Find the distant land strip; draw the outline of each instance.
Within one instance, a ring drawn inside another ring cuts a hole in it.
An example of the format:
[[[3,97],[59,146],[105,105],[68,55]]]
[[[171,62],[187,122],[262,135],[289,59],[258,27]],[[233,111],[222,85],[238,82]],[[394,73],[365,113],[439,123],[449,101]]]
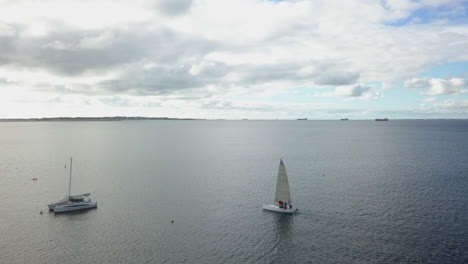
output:
[[[55,121],[114,121],[137,120],[201,120],[203,119],[181,118],[157,117],[134,117],[118,116],[113,117],[61,117],[39,118],[4,118],[0,119],[0,122],[39,122],[48,121],[46,122]]]

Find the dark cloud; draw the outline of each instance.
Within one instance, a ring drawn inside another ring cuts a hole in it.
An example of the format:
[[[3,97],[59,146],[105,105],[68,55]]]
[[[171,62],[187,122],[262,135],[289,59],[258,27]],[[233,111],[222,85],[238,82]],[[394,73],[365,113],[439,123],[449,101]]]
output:
[[[354,97],[360,97],[364,95],[364,93],[368,92],[371,88],[366,86],[358,85],[354,85],[351,90],[349,95],[347,96]]]
[[[192,0],[159,0],[157,7],[166,14],[171,15],[179,15],[184,13],[188,11],[190,8],[192,4]]]
[[[4,78],[0,78],[0,85],[7,85],[16,84],[16,82],[10,81]]]
[[[187,66],[173,68],[165,67],[157,67],[147,70],[142,69],[134,74],[131,74],[136,70],[131,70],[119,79],[112,80],[101,82],[98,86],[116,93],[130,91],[137,94],[164,94],[172,91],[200,87],[203,83],[201,79],[195,77],[189,73],[190,68]]]
[[[418,89],[423,88],[427,88],[431,86],[429,78],[412,78],[414,79],[406,80],[404,84],[406,88],[416,88]]]
[[[3,65],[11,63],[15,59],[13,58],[16,57],[11,55],[15,53],[16,48],[15,43],[15,39],[10,36],[0,36],[0,65]]]
[[[345,85],[354,84],[359,79],[360,75],[358,72],[352,72],[338,71],[334,72],[334,71],[327,70],[316,75],[316,78],[314,78],[314,82],[319,85],[334,85],[332,86]]]
[[[125,27],[101,30],[79,30],[62,25],[56,27],[45,36],[29,36],[21,33],[27,30],[20,25],[10,25],[15,33],[0,37],[0,63],[15,67],[46,70],[57,75],[70,76],[78,76],[116,70],[120,72],[116,78],[99,82],[95,85],[77,84],[52,85],[45,83],[36,84],[37,89],[67,93],[95,94],[128,93],[140,95],[155,94],[166,94],[185,89],[201,88],[210,85],[218,88],[221,93],[223,88],[233,85],[247,87],[253,85],[287,81],[294,82],[298,81],[319,85],[337,85],[354,84],[359,78],[359,72],[342,70],[346,66],[332,61],[300,61],[292,63],[279,62],[272,64],[256,64],[254,60],[250,64],[234,65],[206,60],[205,56],[212,52],[236,52],[243,55],[249,49],[245,46],[235,47],[229,44],[223,44],[180,32],[175,32],[167,28],[146,24],[133,24]],[[235,73],[237,77],[229,80],[223,77],[230,73]],[[176,1],[173,5],[188,5],[189,1]],[[312,70],[304,72],[303,68],[309,66]],[[50,24],[54,21],[44,21]]]
[[[138,95],[155,94],[166,94],[180,90],[198,88],[219,82],[219,79],[225,75],[229,71],[226,65],[219,63],[212,63],[202,66],[196,73],[191,73],[193,65],[184,65],[180,66],[174,65],[154,66],[148,69],[143,68],[138,65],[126,71],[124,75],[117,79],[102,82],[98,85],[106,90],[123,93],[128,91]]]
[[[117,66],[124,65],[145,59],[156,61],[160,63],[175,63],[188,54],[193,57],[201,56],[208,50],[213,49],[214,43],[195,37],[173,32],[165,28],[154,29],[146,25],[134,25],[130,28],[95,31],[78,31],[56,32],[43,37],[19,37],[19,35],[0,37],[0,64],[9,64],[21,67],[46,69],[64,75],[78,75],[88,71],[107,70]]]
[[[225,88],[233,85],[247,88],[252,85],[272,83],[286,81],[314,82],[318,81],[321,85],[330,85],[332,81],[324,82],[323,74],[339,83],[347,83],[343,80],[353,83],[356,78],[354,74],[351,79],[350,74],[338,72],[335,73],[316,70],[306,74],[301,73],[302,64],[290,64],[280,63],[272,65],[249,65],[245,64],[232,66],[219,62],[207,62],[200,58],[199,60],[188,63],[173,61],[175,62],[160,63],[147,67],[144,61],[126,65],[122,73],[118,78],[102,81],[93,86],[85,85],[77,85],[65,87],[61,86],[56,86],[57,92],[70,93],[94,93],[111,94],[115,93],[120,94],[130,93],[135,95],[168,94],[187,89],[191,89],[202,88],[210,85],[216,87],[221,94]],[[347,91],[346,96],[360,96],[369,89],[365,87],[357,86],[351,91]],[[224,77],[233,72],[236,73],[237,78],[228,80]],[[43,87],[48,86],[45,83]]]
[[[352,85],[338,86],[336,87],[334,92],[331,93],[327,92],[323,94],[326,96],[335,96],[352,97],[364,99],[375,99],[380,97],[380,93],[377,91],[373,90],[373,88],[369,86],[367,86],[360,84],[354,84],[356,85]]]
[[[235,68],[235,72],[243,74],[242,82],[246,84],[255,84],[272,82],[277,81],[305,81],[312,82],[318,85],[346,85],[355,84],[361,75],[357,72],[350,72],[339,70],[333,62],[307,62],[287,63],[283,63],[279,63],[270,65],[242,65]],[[304,67],[306,67],[310,65],[312,69],[307,72],[303,72]]]
[[[243,65],[237,66],[234,70],[242,76],[240,82],[246,84],[259,84],[268,82],[281,81],[285,81],[293,79],[306,79],[310,77],[306,76],[299,76],[298,74],[301,68],[300,64],[293,64],[280,63],[272,65]]]

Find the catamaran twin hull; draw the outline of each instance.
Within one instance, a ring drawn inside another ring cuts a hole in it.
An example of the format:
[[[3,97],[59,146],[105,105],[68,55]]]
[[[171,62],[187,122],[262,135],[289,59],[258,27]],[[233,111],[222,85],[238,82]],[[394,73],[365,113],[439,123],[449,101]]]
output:
[[[90,196],[90,193],[86,193],[84,194],[74,195],[69,197],[67,196],[66,196],[61,200],[59,202],[53,203],[48,205],[49,210],[53,210],[56,206],[63,205],[67,204],[70,200],[84,200],[85,198]]]
[[[73,203],[55,206],[53,210],[54,210],[55,213],[60,213],[73,211],[84,210],[88,209],[97,208],[97,202],[81,202],[77,203]]]

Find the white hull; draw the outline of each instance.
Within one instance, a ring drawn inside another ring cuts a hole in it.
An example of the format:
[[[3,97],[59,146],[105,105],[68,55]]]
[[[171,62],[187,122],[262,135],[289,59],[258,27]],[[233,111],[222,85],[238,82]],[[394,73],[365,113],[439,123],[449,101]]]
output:
[[[77,203],[69,203],[62,205],[58,205],[53,208],[54,212],[57,213],[67,212],[74,211],[83,210],[88,209],[97,208],[97,202],[79,202]]]
[[[281,208],[275,205],[263,205],[263,210],[267,210],[276,212],[283,213],[292,214],[296,212],[296,210],[294,209],[287,209]]]

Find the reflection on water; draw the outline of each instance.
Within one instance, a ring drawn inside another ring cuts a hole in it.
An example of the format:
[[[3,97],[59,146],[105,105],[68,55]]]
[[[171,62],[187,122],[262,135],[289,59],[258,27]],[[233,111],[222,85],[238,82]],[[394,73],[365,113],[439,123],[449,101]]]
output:
[[[279,263],[287,263],[291,253],[289,250],[291,246],[291,239],[293,238],[294,234],[293,230],[294,228],[293,224],[295,215],[278,213],[271,212],[271,214],[274,214],[273,218],[274,227],[273,231],[275,234],[275,239],[276,243],[275,243],[273,259]]]
[[[293,214],[284,214],[271,212],[271,214],[274,214],[273,219],[274,217],[274,227],[273,231],[275,232],[276,236],[276,238],[280,240],[285,241],[291,237],[292,233],[293,223],[295,215]]]

